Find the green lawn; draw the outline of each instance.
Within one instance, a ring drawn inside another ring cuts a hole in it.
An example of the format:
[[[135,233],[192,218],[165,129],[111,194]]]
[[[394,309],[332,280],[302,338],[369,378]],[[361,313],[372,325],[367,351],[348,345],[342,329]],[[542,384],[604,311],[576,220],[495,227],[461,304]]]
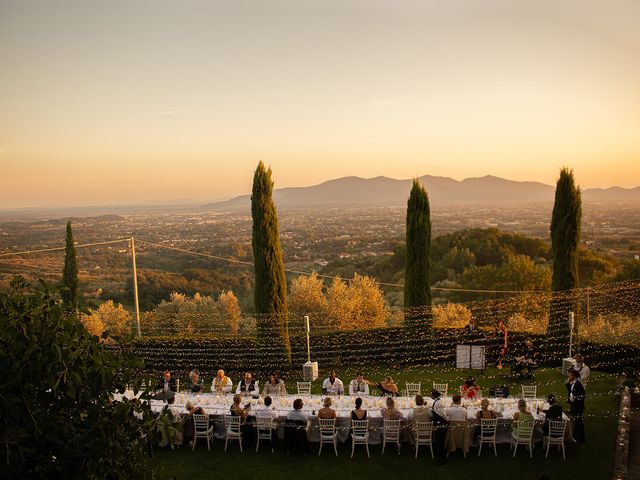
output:
[[[400,456],[391,448],[381,456],[381,446],[371,446],[371,459],[367,459],[365,452],[357,450],[354,460],[350,460],[350,444],[339,445],[339,458],[328,449],[318,458],[316,444],[312,444],[312,454],[305,457],[287,456],[282,449],[271,454],[268,447],[256,454],[253,448],[241,454],[236,443],[230,446],[227,452],[223,452],[224,442],[216,438],[210,453],[202,442],[194,450],[183,447],[176,450],[155,449],[155,462],[161,479],[185,479],[217,477],[241,478],[282,479],[292,475],[304,475],[305,480],[341,477],[354,478],[422,478],[433,475],[441,479],[459,479],[467,477],[475,479],[535,479],[543,472],[555,479],[575,478],[612,479],[614,443],[617,424],[617,402],[615,396],[616,376],[599,372],[592,372],[588,391],[586,429],[587,443],[582,445],[568,444],[566,462],[557,451],[550,451],[549,458],[545,459],[540,442],[536,446],[533,459],[522,449],[514,460],[507,445],[498,445],[498,458],[488,449],[483,449],[482,457],[477,457],[477,449],[472,448],[465,460],[460,451],[451,455],[445,465],[436,466],[426,450],[416,461],[413,449],[404,444]],[[367,378],[378,380],[385,374],[391,374],[402,389],[405,381],[422,381],[422,391],[429,390],[433,381],[448,382],[451,389],[460,385],[468,372],[451,368],[416,368],[395,372],[363,370]],[[538,384],[538,397],[553,392],[564,402],[566,396],[563,377],[558,370],[538,369],[533,383]],[[479,385],[484,389],[496,384],[508,384],[513,394],[518,394],[521,382],[508,382],[502,376],[504,371],[489,369],[482,375],[475,373]],[[338,370],[338,375],[346,384],[354,375],[355,369]],[[314,384],[314,392],[320,393],[321,380],[326,376],[324,372]],[[295,391],[293,379],[286,383],[290,392]]]

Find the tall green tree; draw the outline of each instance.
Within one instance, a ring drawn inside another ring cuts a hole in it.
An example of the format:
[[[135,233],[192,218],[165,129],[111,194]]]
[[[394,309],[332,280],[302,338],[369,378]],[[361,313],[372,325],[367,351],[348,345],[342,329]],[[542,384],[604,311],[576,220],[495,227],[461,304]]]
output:
[[[562,168],[556,185],[555,200],[550,228],[551,234],[553,268],[552,277],[552,289],[553,293],[550,308],[547,336],[549,351],[564,351],[564,347],[569,341],[569,324],[568,319],[570,310],[574,312],[577,320],[579,316],[579,292],[578,246],[579,248],[582,209],[580,188],[576,186],[572,169]]]
[[[251,201],[253,222],[252,243],[255,279],[254,292],[254,300],[257,317],[257,337],[259,352],[264,363],[275,367],[291,365],[291,351],[288,332],[287,289],[276,209],[272,197],[273,185],[271,168],[266,169],[262,161],[260,161],[254,175]]]
[[[66,309],[72,311],[78,310],[79,302],[78,271],[75,248],[74,243],[71,222],[68,220],[66,227],[66,234],[65,257],[63,272],[62,289],[62,295],[63,303]]]
[[[431,305],[432,301],[431,286],[431,231],[430,208],[427,192],[417,179],[414,179],[407,206],[406,225],[406,256],[404,298],[404,305],[407,310],[406,320],[407,326],[411,326],[429,330],[431,326]]]

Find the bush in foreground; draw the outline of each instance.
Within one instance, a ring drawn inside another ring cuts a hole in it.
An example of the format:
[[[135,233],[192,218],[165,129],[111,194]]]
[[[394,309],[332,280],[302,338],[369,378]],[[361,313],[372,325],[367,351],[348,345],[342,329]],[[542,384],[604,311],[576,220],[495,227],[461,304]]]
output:
[[[148,410],[142,413],[145,420],[137,420],[133,412],[142,408],[128,401],[110,402],[111,392],[124,391],[124,379],[134,378],[134,368],[142,367],[121,348],[116,349],[88,333],[73,313],[65,312],[57,293],[42,282],[32,293],[25,293],[27,284],[16,278],[12,283],[12,292],[0,295],[0,439],[2,446],[3,476],[27,478],[150,478],[152,474],[146,450],[146,441],[142,433],[148,430],[152,420]]]

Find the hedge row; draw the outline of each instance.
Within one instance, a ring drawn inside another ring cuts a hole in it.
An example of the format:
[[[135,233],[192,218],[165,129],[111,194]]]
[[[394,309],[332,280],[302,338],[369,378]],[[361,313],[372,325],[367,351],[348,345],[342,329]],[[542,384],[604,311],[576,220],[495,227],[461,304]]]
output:
[[[310,340],[312,361],[318,361],[323,369],[345,366],[387,365],[391,368],[399,368],[426,365],[454,365],[456,345],[460,343],[475,343],[487,345],[487,362],[492,363],[498,353],[494,343],[478,338],[473,339],[462,337],[460,329],[436,329],[432,338],[401,328],[383,328],[374,330],[342,332],[312,336]],[[206,338],[144,337],[135,341],[134,349],[145,362],[146,369],[153,372],[168,369],[178,372],[187,372],[194,368],[204,371],[212,371],[219,368],[236,372],[247,370],[267,372],[274,369],[258,351],[255,338],[245,337]],[[640,348],[635,346],[582,343],[574,349],[574,353],[582,352],[591,368],[618,372],[625,364],[640,368]],[[293,368],[299,370],[307,358],[306,338],[302,337],[291,337],[292,359]],[[512,354],[518,355],[522,352],[525,339],[531,335],[512,333],[508,339]],[[557,356],[546,357],[541,353],[537,360],[542,364],[555,367],[561,365],[561,358],[567,355],[564,347],[552,350],[559,352]],[[533,337],[536,352],[543,352],[544,337],[537,336]]]

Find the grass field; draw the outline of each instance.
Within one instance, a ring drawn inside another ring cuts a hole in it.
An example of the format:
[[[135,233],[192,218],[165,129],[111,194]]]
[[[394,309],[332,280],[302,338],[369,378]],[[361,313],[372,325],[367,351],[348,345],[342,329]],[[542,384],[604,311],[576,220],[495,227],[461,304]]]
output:
[[[161,479],[185,479],[218,477],[235,478],[285,479],[292,476],[302,476],[306,480],[333,478],[390,478],[407,479],[436,477],[440,480],[470,478],[475,480],[490,479],[536,479],[541,473],[547,473],[553,479],[577,478],[610,479],[613,474],[613,456],[617,423],[617,401],[615,396],[616,376],[594,371],[589,384],[585,425],[587,444],[567,444],[566,462],[557,451],[551,450],[546,460],[540,442],[534,450],[533,459],[522,449],[513,460],[508,445],[498,445],[498,456],[483,448],[482,458],[477,456],[477,449],[472,448],[465,460],[460,450],[449,457],[445,465],[436,465],[426,450],[415,460],[413,448],[405,444],[398,456],[393,448],[381,455],[381,446],[371,446],[371,459],[367,459],[365,451],[357,451],[354,459],[350,460],[350,444],[339,445],[339,458],[328,449],[318,458],[316,444],[312,444],[312,454],[305,457],[288,456],[281,448],[272,454],[267,447],[256,454],[253,448],[240,453],[236,443],[224,452],[224,442],[216,438],[210,453],[201,442],[193,452],[190,448],[166,449],[155,449],[155,464]],[[506,384],[510,386],[512,394],[519,394],[521,384],[538,384],[538,397],[554,392],[566,408],[564,378],[558,370],[538,369],[534,380],[521,382],[509,382],[502,377],[503,371],[489,369],[482,374],[474,373],[480,385],[486,392],[491,385]],[[423,391],[429,389],[433,381],[447,382],[456,389],[468,375],[466,370],[440,368],[428,369],[421,368],[394,372],[364,370],[365,377],[374,380],[388,374],[392,375],[401,389],[406,381],[421,381]],[[338,370],[338,375],[346,384],[354,375],[354,369]],[[320,393],[321,377],[314,384],[314,393]],[[294,380],[287,381],[290,392],[295,391]]]

